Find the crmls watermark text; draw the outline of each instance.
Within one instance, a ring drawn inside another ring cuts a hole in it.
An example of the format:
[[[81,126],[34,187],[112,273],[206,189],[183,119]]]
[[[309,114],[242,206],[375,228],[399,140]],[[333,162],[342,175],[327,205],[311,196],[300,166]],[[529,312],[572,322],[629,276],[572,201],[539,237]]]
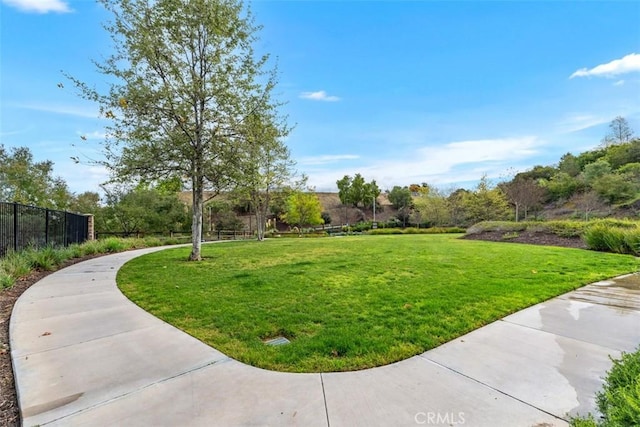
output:
[[[418,412],[414,417],[415,422],[420,425],[448,425],[446,426],[465,425],[465,416],[464,412],[444,412],[446,413],[438,412]]]

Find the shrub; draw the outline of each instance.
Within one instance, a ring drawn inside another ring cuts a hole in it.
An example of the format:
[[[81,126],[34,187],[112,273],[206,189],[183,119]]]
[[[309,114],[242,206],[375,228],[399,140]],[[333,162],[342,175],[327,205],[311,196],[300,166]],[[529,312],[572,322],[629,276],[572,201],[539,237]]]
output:
[[[69,250],[71,255],[70,258],[78,258],[82,257],[85,253],[84,254],[83,246],[80,244],[73,244],[68,247],[68,251]]]
[[[608,249],[607,243],[605,237],[608,231],[607,227],[601,224],[599,224],[589,228],[589,229],[585,231],[583,238],[588,248],[592,250],[601,251],[607,251]]]
[[[611,252],[625,254],[640,255],[640,226],[631,222],[631,226],[627,223],[605,222],[603,221],[587,228],[583,237],[588,248],[593,250]]]
[[[619,360],[613,360],[613,367],[608,371],[603,390],[597,394],[596,399],[598,407],[604,418],[604,425],[611,426],[635,426],[640,425],[640,347],[636,352],[628,354],[624,352]]]
[[[464,233],[465,229],[457,227],[442,227],[422,228],[418,228],[410,227],[405,229],[397,228],[373,229],[367,232],[367,234],[374,235],[408,234],[435,234],[458,233]]]
[[[356,223],[352,226],[351,227],[351,231],[357,232],[361,232],[369,230],[372,228],[372,222],[368,221],[364,221]]]
[[[629,249],[631,254],[638,256],[640,256],[640,228],[633,230],[634,229],[624,230],[624,238],[625,244]]]
[[[478,234],[482,232],[492,231],[507,232],[515,232],[524,231],[527,229],[529,222],[520,222],[498,221],[485,221],[473,225],[466,230],[466,234]]]
[[[165,244],[168,245],[172,244],[176,244],[178,243],[178,239],[174,238],[170,238],[162,240],[160,238],[154,237],[145,237],[145,238],[140,241],[142,242],[139,242],[141,248],[142,247],[152,247],[161,246]]]
[[[52,247],[48,246],[39,250],[29,250],[24,253],[30,261],[31,267],[32,269],[44,271],[50,271],[56,268],[63,261],[61,253]]]
[[[9,288],[13,286],[15,282],[15,279],[11,276],[5,272],[0,269],[0,289]]]
[[[612,359],[613,365],[605,376],[603,388],[596,396],[597,407],[603,416],[597,422],[591,414],[586,417],[575,418],[571,420],[571,427],[617,427],[636,426],[640,425],[640,347],[633,353],[622,353],[621,359]]]
[[[88,241],[82,244],[81,247],[83,255],[92,255],[96,254],[100,252],[101,245],[99,240],[94,240],[92,241]]]
[[[5,258],[0,259],[0,271],[4,271],[4,274],[15,279],[26,275],[31,271],[31,264],[29,258],[23,254],[11,251],[4,257]]]
[[[607,247],[609,252],[624,254],[629,252],[626,246],[625,241],[625,234],[623,229],[615,227],[609,227],[606,231],[603,236]]]
[[[99,253],[113,253],[122,251],[127,249],[128,245],[125,241],[127,239],[123,239],[111,237],[100,241],[99,248]]]

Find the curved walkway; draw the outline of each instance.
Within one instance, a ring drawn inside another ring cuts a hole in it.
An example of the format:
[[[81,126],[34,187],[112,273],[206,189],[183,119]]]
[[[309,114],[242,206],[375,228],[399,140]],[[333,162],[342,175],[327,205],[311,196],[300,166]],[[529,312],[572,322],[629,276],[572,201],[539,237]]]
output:
[[[640,342],[640,287],[631,283],[600,282],[521,311],[425,353],[388,366],[349,373],[295,374],[268,371],[241,364],[138,308],[120,293],[114,281],[117,270],[129,259],[164,248],[154,248],[112,255],[86,261],[53,273],[27,290],[15,304],[10,327],[12,360],[24,426],[86,426],[113,425],[142,426],[394,426],[438,425],[500,426],[565,426],[567,415],[595,411],[594,396],[611,364],[609,356],[618,357],[620,351],[633,351]]]

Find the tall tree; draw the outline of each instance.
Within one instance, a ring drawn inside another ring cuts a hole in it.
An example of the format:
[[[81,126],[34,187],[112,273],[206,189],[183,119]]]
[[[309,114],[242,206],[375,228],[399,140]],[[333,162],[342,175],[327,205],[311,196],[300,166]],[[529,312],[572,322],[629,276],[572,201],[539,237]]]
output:
[[[589,215],[596,210],[604,208],[605,206],[600,197],[595,191],[591,190],[578,194],[574,194],[570,201],[574,204],[577,210],[583,212],[585,221],[589,221]]]
[[[323,224],[322,213],[322,207],[318,196],[313,192],[307,192],[297,191],[290,195],[287,204],[287,210],[282,219],[291,225],[295,225],[301,227],[318,225]]]
[[[414,216],[417,223],[426,223],[430,226],[442,226],[448,224],[450,221],[449,209],[447,199],[443,193],[436,188],[424,184],[420,189],[417,196],[413,197]]]
[[[141,179],[148,181],[178,177],[183,179],[192,192],[192,243],[191,260],[200,260],[204,190],[220,192],[242,177],[238,165],[245,147],[245,121],[253,114],[272,117],[277,115],[277,105],[271,95],[277,79],[275,70],[265,71],[268,56],[255,57],[252,45],[257,39],[257,30],[250,11],[246,12],[241,2],[236,0],[98,0],[113,16],[113,21],[106,26],[113,39],[115,53],[96,67],[112,81],[108,93],[101,93],[84,83],[72,78],[84,97],[99,103],[102,114],[112,120],[105,143],[106,164],[113,170],[117,178],[126,180]]]
[[[389,191],[387,195],[388,199],[392,204],[395,209],[401,209],[408,206],[411,206],[412,202],[412,191],[406,187],[394,186],[391,191]],[[420,194],[419,193],[419,186],[416,190],[416,195]]]
[[[592,163],[586,165],[582,174],[584,180],[587,185],[590,186],[599,178],[607,174],[611,173],[612,169],[608,161],[603,159],[599,159]]]
[[[634,133],[630,126],[625,118],[621,116],[617,116],[609,125],[609,132],[603,140],[603,145],[606,147],[615,144],[620,144],[628,142],[632,140]]]
[[[0,201],[7,201],[55,209],[67,209],[71,203],[72,195],[69,191],[66,182],[61,178],[53,175],[53,162],[49,161],[34,162],[33,156],[28,147],[18,147],[8,150],[0,143]]]
[[[353,203],[352,199],[351,188],[352,178],[346,174],[344,177],[336,182],[339,191],[338,194],[340,200],[342,204],[346,206]]]
[[[536,206],[542,203],[544,197],[545,191],[535,180],[529,178],[525,179],[516,178],[502,187],[505,194],[509,200],[514,205],[515,211],[515,222],[519,221],[520,215],[524,210],[524,219],[527,220],[528,209]]]
[[[171,231],[181,231],[190,224],[186,205],[180,201],[176,193],[164,193],[153,188],[146,188],[141,185],[132,189],[115,186],[102,188],[105,192],[107,205],[101,214],[101,220],[98,224],[106,228],[97,231],[119,232],[129,234],[140,232],[167,233]]]
[[[351,205],[354,207],[361,205],[366,208],[370,207],[374,204],[374,200],[380,195],[381,191],[374,180],[368,183],[360,173],[357,173],[352,179],[348,174],[336,182],[339,190],[338,194],[342,204],[346,207],[347,205]]]
[[[363,198],[362,203],[365,208],[370,208],[376,204],[377,199],[381,193],[381,191],[377,184],[375,180],[364,184],[363,193]]]
[[[87,192],[82,193],[74,196],[70,204],[69,210],[74,211],[78,213],[85,214],[91,214],[96,215],[101,208],[100,203],[100,195],[96,192],[87,191]]]
[[[504,220],[509,217],[510,211],[507,199],[503,192],[498,188],[493,188],[490,184],[486,176],[483,176],[477,186],[475,191],[464,194],[463,204],[467,220],[471,224],[482,221],[495,220]]]
[[[236,189],[236,193],[240,198],[249,201],[250,209],[255,214],[257,237],[260,242],[264,239],[267,217],[273,192],[283,188],[293,174],[292,168],[294,164],[291,160],[288,149],[281,139],[289,132],[285,124],[278,126],[274,125],[272,117],[261,117],[255,113],[246,120],[244,133],[246,137],[247,147],[241,160],[240,167],[243,177]]]
[[[577,176],[581,171],[580,164],[577,157],[570,153],[567,153],[562,156],[558,165],[558,170],[566,173],[573,177]]]

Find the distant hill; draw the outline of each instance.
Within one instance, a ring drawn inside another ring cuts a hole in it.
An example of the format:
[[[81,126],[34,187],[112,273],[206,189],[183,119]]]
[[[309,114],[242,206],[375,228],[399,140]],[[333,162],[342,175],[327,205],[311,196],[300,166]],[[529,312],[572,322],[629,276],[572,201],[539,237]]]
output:
[[[345,207],[341,204],[338,193],[322,192],[318,192],[317,194],[323,208],[323,212],[327,212],[330,216],[332,221],[330,225],[354,224],[362,220],[367,221],[373,220],[373,208],[368,209],[349,207]],[[376,206],[376,214],[375,212],[376,221],[385,222],[389,220],[397,215],[397,211],[389,201],[386,194],[382,193],[377,199],[379,203]]]

